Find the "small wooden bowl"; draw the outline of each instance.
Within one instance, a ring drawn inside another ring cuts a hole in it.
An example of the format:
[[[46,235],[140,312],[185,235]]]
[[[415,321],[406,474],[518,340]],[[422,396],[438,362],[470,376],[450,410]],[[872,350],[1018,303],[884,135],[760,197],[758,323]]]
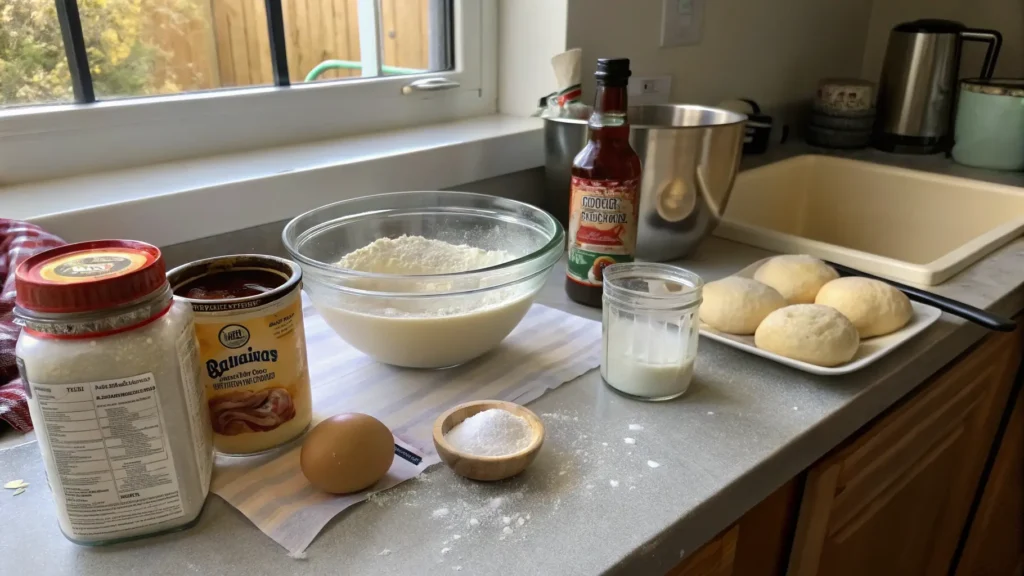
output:
[[[483,400],[460,404],[450,409],[438,417],[433,428],[433,441],[440,458],[456,473],[467,478],[480,481],[497,481],[517,475],[530,465],[540,451],[544,437],[544,424],[531,410],[513,403],[493,400]],[[521,451],[512,454],[499,456],[477,456],[460,451],[453,447],[444,437],[447,432],[467,418],[488,409],[502,409],[527,420],[533,435],[531,443]]]

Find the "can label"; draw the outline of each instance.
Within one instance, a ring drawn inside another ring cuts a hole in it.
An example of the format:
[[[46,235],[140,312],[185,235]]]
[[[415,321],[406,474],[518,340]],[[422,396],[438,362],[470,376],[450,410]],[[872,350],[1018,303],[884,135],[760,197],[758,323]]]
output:
[[[609,265],[633,261],[637,235],[639,179],[621,180],[595,180],[573,177],[571,185],[567,276],[575,282],[589,286],[601,286],[603,279],[602,269]]]
[[[196,324],[201,364],[200,374],[205,387],[214,436],[214,446],[221,452],[238,454],[253,453],[273,448],[301,434],[311,421],[311,396],[302,317],[300,291],[297,287],[290,294],[258,308],[226,314],[202,313],[197,306]]]

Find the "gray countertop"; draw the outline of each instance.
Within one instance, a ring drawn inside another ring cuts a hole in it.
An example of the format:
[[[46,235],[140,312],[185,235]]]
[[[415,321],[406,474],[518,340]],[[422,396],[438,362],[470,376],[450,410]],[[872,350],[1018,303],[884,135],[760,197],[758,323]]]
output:
[[[68,542],[59,533],[36,445],[31,443],[0,452],[4,480],[21,478],[32,484],[21,496],[0,495],[0,510],[5,526],[0,545],[0,574],[122,574],[144,567],[147,574],[213,573],[282,574],[435,574],[449,571],[467,574],[661,574],[694,550],[983,336],[982,330],[945,315],[933,327],[886,358],[860,372],[840,378],[816,377],[701,339],[694,384],[681,400],[660,404],[636,402],[617,395],[603,384],[596,370],[546,395],[530,406],[547,421],[548,437],[536,463],[519,477],[490,485],[463,480],[442,466],[354,508],[329,524],[300,560],[292,558],[218,497],[212,495],[198,524],[186,531],[104,548],[84,548]],[[1008,315],[1024,308],[1024,238],[996,252],[935,291]],[[708,279],[722,277],[766,255],[763,251],[719,239],[709,239],[684,265]],[[562,266],[557,266],[539,301],[596,320],[600,312],[568,302],[562,287]],[[510,516],[516,531],[503,539],[503,516]]]
[[[36,444],[30,443],[0,451],[1,481],[22,478],[32,486],[18,497],[0,493],[0,517],[5,525],[0,543],[0,574],[50,574],[113,575],[143,571],[147,574],[443,574],[661,574],[907,393],[985,334],[983,330],[945,314],[936,324],[892,354],[858,373],[836,378],[815,377],[701,338],[693,386],[682,399],[661,404],[643,403],[621,397],[605,386],[596,370],[549,393],[529,406],[545,420],[548,436],[537,462],[517,478],[493,484],[472,483],[439,466],[338,516],[313,543],[304,558],[293,558],[217,496],[211,496],[197,525],[189,530],[109,547],[89,548],[73,545],[60,535]],[[933,291],[1010,316],[1024,308],[1024,239],[1017,239]],[[767,255],[764,251],[712,237],[681,265],[712,281]],[[595,320],[600,312],[568,302],[562,286],[563,264],[558,264],[538,301]],[[513,535],[503,535],[504,515],[511,519]]]

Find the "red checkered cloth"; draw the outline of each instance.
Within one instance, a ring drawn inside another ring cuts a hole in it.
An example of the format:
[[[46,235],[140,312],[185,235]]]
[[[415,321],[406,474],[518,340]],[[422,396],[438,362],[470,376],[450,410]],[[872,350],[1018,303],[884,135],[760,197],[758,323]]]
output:
[[[21,328],[14,323],[13,310],[15,303],[15,270],[20,263],[36,253],[63,245],[64,241],[32,224],[0,218],[0,303],[0,419],[19,431],[27,432],[33,429],[28,409],[27,399],[15,363],[15,346]]]

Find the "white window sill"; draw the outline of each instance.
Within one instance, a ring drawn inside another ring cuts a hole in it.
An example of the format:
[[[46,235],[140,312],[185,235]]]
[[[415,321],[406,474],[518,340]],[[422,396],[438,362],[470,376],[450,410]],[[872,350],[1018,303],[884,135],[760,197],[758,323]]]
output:
[[[349,198],[390,191],[442,189],[543,165],[542,123],[539,119],[494,115],[443,124],[157,165],[0,188],[0,216],[31,221],[69,241],[114,237],[136,239],[164,246],[286,219],[325,204]]]

